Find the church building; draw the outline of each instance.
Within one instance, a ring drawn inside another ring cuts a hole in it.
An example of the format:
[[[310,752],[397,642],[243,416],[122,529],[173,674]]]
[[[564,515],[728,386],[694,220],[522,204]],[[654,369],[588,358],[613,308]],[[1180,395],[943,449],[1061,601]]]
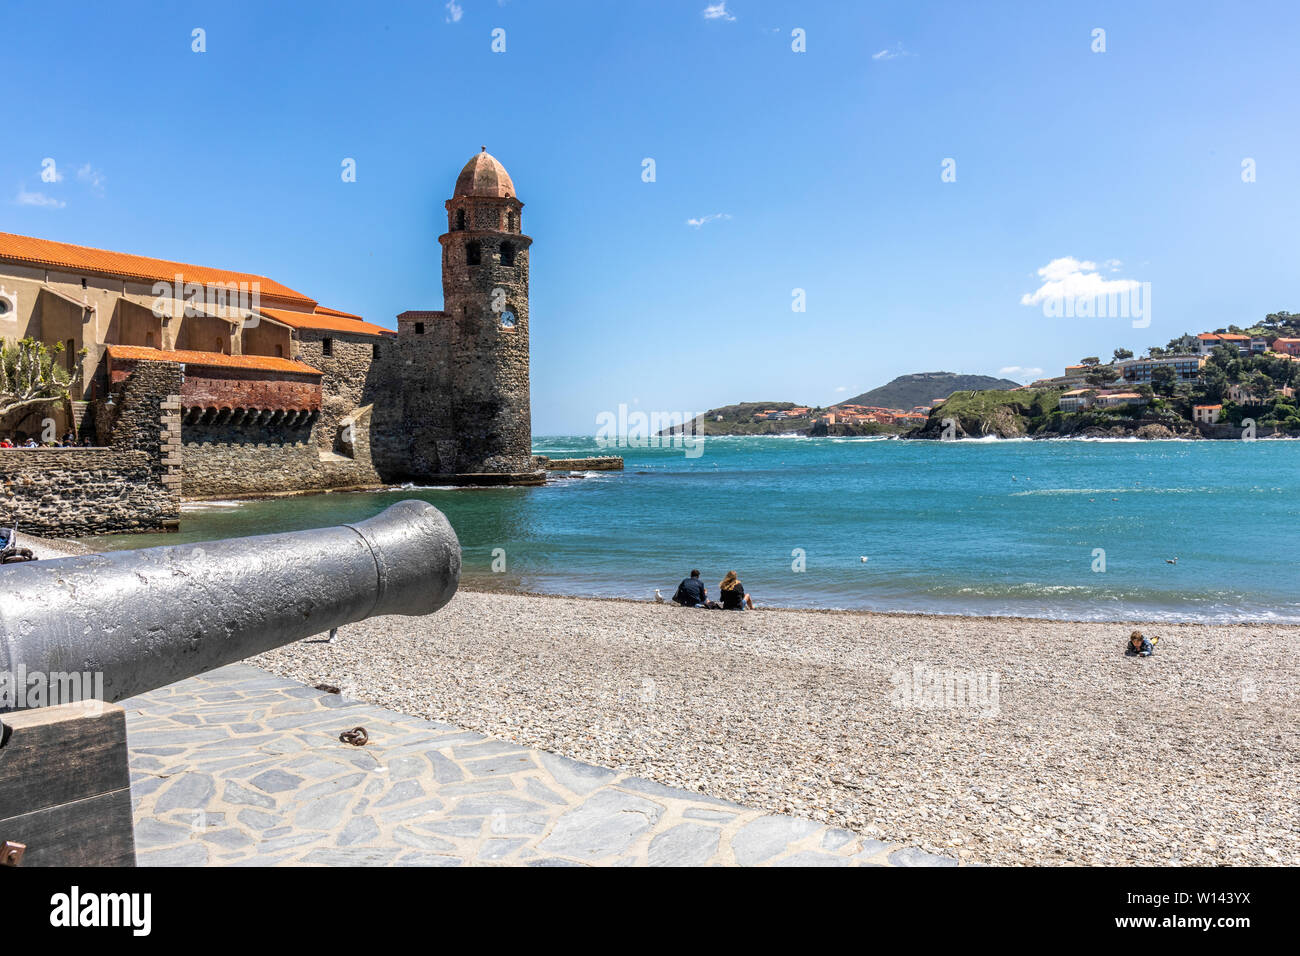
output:
[[[440,237],[443,309],[402,313],[395,331],[334,308],[264,276],[0,233],[0,338],[11,343],[27,336],[56,349],[72,381],[69,399],[0,423],[0,434],[37,436],[37,423],[56,417],[59,436],[69,429],[102,445],[113,426],[114,401],[137,368],[148,362],[180,365],[181,493],[188,498],[361,487],[400,482],[537,483],[544,477],[532,455],[529,380],[529,237],[522,232],[522,207],[505,167],[483,149],[463,167],[446,207],[446,231]]]

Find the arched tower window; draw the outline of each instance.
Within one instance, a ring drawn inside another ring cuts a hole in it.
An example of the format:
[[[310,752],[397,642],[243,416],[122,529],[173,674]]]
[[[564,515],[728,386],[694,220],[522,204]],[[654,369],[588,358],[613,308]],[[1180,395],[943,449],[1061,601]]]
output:
[[[466,225],[465,211],[463,208],[456,211],[456,221],[455,230],[464,230]]]
[[[516,231],[515,213],[511,210],[507,212],[507,231],[512,233]]]
[[[479,265],[481,260],[481,248],[479,243],[475,241],[466,244],[466,261],[468,265]]]
[[[502,266],[514,266],[516,253],[514,244],[510,242],[502,242],[500,248],[500,262]]]

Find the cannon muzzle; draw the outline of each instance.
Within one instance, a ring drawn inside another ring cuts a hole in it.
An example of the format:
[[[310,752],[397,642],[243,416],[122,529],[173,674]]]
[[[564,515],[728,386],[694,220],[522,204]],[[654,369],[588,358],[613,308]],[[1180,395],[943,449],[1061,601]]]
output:
[[[457,590],[461,564],[460,543],[445,516],[428,503],[407,499],[366,521],[331,528],[90,555],[0,568],[0,674],[102,674],[102,688],[92,695],[112,703],[340,626],[386,614],[425,615],[444,607]],[[22,706],[0,699],[0,711]]]

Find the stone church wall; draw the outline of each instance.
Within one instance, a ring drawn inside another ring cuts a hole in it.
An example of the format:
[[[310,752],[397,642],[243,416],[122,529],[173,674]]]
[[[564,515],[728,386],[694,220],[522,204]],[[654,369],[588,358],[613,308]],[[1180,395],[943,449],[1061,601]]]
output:
[[[136,371],[114,391],[114,407],[103,409],[98,417],[101,438],[111,436],[108,447],[0,450],[0,521],[33,534],[64,537],[117,532],[174,529],[180,517],[180,367],[173,363],[152,363]]]

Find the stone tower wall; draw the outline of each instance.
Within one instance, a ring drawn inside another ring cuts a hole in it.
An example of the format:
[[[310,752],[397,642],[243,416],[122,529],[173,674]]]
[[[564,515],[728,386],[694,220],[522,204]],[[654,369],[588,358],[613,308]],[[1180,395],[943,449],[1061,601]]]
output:
[[[520,232],[522,204],[515,199],[459,196],[447,202],[451,231],[439,238],[443,248],[444,309],[451,339],[449,397],[456,429],[456,473],[520,474],[532,472],[529,376],[529,247],[532,240]],[[479,263],[469,261],[469,243],[478,243]],[[501,317],[506,310],[514,315],[514,328],[503,327]],[[465,210],[466,230],[457,229],[460,210]],[[513,248],[513,265],[503,253],[506,242]]]

